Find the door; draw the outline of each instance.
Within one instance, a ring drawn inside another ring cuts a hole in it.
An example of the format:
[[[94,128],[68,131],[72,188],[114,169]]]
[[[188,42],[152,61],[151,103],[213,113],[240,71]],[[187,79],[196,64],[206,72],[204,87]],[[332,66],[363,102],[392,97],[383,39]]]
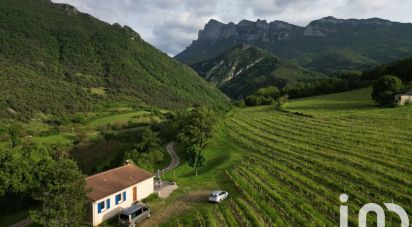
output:
[[[137,187],[133,187],[133,202],[136,202],[137,200]]]

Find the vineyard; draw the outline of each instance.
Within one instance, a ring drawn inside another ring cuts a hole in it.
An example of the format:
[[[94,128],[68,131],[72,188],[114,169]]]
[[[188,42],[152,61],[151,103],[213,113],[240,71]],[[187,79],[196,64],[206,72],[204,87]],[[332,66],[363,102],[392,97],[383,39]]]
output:
[[[192,211],[192,215],[187,215],[175,220],[172,224],[195,224],[199,226],[335,226],[339,224],[339,195],[345,193],[349,195],[349,200],[345,205],[349,205],[349,226],[357,226],[359,208],[365,204],[374,202],[383,206],[384,202],[393,202],[403,207],[409,215],[412,214],[412,128],[412,107],[381,109],[374,107],[370,99],[370,89],[363,89],[357,91],[298,100],[289,103],[286,108],[287,112],[276,111],[271,107],[262,107],[238,109],[224,121],[223,131],[245,151],[243,157],[234,167],[226,170],[225,175],[232,184],[234,196],[217,206],[206,206],[204,210]],[[386,210],[386,223],[391,226],[400,223],[399,217]]]

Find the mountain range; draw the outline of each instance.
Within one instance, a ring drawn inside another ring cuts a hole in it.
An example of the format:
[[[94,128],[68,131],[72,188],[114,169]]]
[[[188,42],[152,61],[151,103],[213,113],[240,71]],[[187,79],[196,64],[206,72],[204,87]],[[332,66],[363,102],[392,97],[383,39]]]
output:
[[[243,20],[237,24],[232,23],[225,24],[213,19],[206,24],[203,30],[199,31],[198,38],[182,52],[174,57],[183,63],[192,64],[213,58],[239,44],[250,44],[268,51],[276,56],[290,60],[303,67],[323,73],[331,73],[341,71],[360,71],[379,64],[388,62],[412,55],[412,24],[395,22],[378,18],[362,19],[338,19],[331,16],[310,22],[307,26],[299,26],[281,21],[268,22],[264,20],[251,21]]]
[[[234,99],[241,99],[256,92],[257,89],[269,86],[275,86],[282,88],[291,83],[306,82],[328,78],[327,76],[301,67],[289,61],[278,58],[266,51],[248,44],[241,44],[235,46],[222,54],[214,58],[196,63],[190,66],[195,70],[204,78],[222,90],[225,94]]]
[[[74,113],[80,111],[89,111],[96,107],[107,108],[114,105],[153,106],[163,108],[173,108],[200,105],[209,105],[225,109],[230,101],[224,94],[201,78],[189,67],[171,58],[144,41],[137,32],[128,27],[117,24],[110,25],[91,16],[80,12],[72,6],[65,4],[55,4],[48,0],[1,0],[0,8],[0,117],[12,117],[28,120],[37,112],[52,114]]]

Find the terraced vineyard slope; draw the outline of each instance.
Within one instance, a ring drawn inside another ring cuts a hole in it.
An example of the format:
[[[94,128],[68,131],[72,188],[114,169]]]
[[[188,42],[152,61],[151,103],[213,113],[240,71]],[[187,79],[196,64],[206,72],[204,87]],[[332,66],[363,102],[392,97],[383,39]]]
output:
[[[238,110],[225,121],[224,130],[232,142],[241,146],[244,151],[243,159],[236,164],[234,168],[227,169],[225,175],[234,187],[231,192],[232,196],[217,207],[213,206],[206,206],[206,211],[198,214],[194,220],[181,218],[180,223],[192,222],[225,226],[339,226],[339,195],[345,193],[349,195],[349,221],[351,226],[357,226],[359,208],[367,203],[374,202],[383,206],[384,202],[393,202],[403,207],[408,214],[412,214],[412,171],[410,167],[412,160],[412,123],[412,105],[402,108],[382,109],[376,108],[370,98],[370,88],[350,92],[298,100],[289,103],[286,108],[290,113],[277,112],[271,107],[246,108]],[[386,211],[386,225],[391,226],[399,225],[400,218]],[[292,112],[305,113],[304,117]],[[214,149],[219,150],[218,146],[214,145]],[[231,151],[226,147],[225,152]]]

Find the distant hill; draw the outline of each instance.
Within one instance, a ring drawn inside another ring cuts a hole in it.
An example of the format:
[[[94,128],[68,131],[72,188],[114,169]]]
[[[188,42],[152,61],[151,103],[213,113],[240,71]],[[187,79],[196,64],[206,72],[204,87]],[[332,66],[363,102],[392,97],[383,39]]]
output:
[[[210,20],[200,32],[198,38],[182,52],[174,57],[182,62],[191,64],[218,56],[238,44],[251,44],[266,50],[279,57],[292,60],[304,67],[321,72],[328,73],[340,71],[360,71],[376,65],[412,55],[412,23],[399,23],[377,18],[365,19],[338,19],[330,16],[310,22],[306,27],[298,26],[281,21],[274,21],[269,23],[264,20],[251,21],[243,20],[236,24],[232,23],[224,24],[215,20]]]
[[[47,0],[1,0],[0,8],[0,118],[13,116],[22,119],[27,119],[37,112],[56,114],[91,110],[97,105],[111,106],[124,103],[139,106],[156,106],[164,108],[174,108],[205,104],[225,108],[229,100],[218,90],[202,79],[190,68],[169,57],[141,39],[138,33],[126,26],[107,24],[66,4],[55,4]]]
[[[231,98],[238,99],[254,93],[257,89],[273,85],[281,88],[291,83],[302,82],[309,82],[315,80],[327,78],[325,75],[305,69],[291,62],[278,58],[263,50],[247,44],[238,45],[227,51],[217,57],[191,65],[198,73],[208,81],[214,84]]]
[[[380,65],[368,70],[364,71],[362,75],[363,79],[366,80],[374,80],[382,76],[387,75],[393,75],[398,77],[404,82],[412,82],[412,57],[410,57],[406,58],[400,59],[390,63]]]

